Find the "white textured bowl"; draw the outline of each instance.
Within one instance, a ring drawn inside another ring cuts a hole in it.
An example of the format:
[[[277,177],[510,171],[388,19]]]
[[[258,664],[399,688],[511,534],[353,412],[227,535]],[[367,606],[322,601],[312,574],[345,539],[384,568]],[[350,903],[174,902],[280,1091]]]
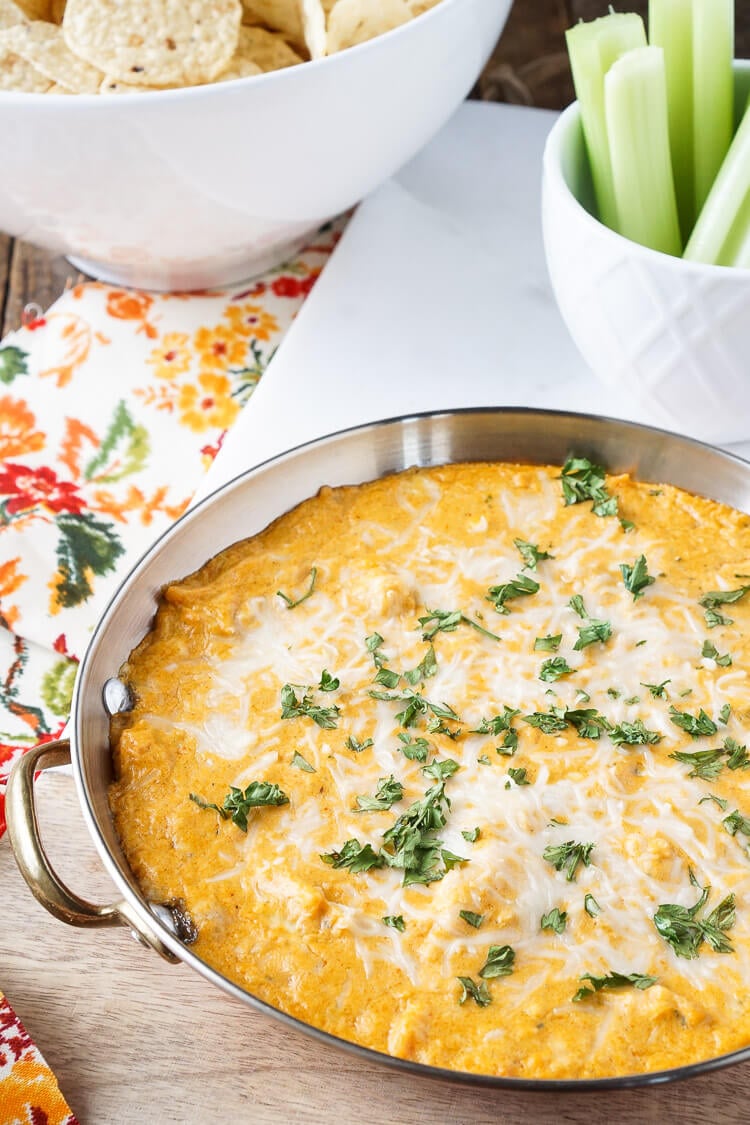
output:
[[[542,217],[547,264],[560,311],[584,359],[601,380],[631,394],[645,406],[653,423],[683,430],[705,440],[726,443],[750,438],[750,270],[701,265],[650,250],[613,232],[593,217],[592,192],[577,102],[570,105],[557,120],[548,137],[543,160]],[[737,106],[744,106],[750,86],[750,62],[737,63]]]
[[[512,0],[444,0],[433,9],[385,35],[334,56],[269,74],[201,87],[142,94],[62,96],[0,92],[0,133],[3,169],[0,178],[0,229],[73,258],[76,265],[102,279],[145,288],[180,290],[232,283],[284,261],[323,222],[354,204],[407,161],[444,123],[472,87],[502,30]]]

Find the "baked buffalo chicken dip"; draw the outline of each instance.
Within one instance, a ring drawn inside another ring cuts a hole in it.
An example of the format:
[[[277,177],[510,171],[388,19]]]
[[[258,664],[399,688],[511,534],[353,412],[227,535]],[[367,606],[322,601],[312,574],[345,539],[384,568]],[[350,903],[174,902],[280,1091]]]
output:
[[[196,955],[253,995],[315,1027],[390,1055],[456,1070],[528,1078],[588,1078],[632,1074],[680,1066],[738,1049],[750,1042],[750,691],[750,517],[673,487],[610,476],[585,458],[571,458],[562,468],[507,464],[460,464],[405,472],[362,485],[322,490],[253,538],[236,544],[164,591],[153,626],[121,671],[135,706],[113,719],[111,808],[127,859],[149,901],[179,905],[194,925]]]

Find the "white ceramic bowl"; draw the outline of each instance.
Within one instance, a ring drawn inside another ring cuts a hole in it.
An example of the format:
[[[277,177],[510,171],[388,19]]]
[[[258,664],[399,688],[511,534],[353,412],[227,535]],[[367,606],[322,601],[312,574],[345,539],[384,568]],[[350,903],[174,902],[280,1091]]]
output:
[[[559,308],[571,334],[588,365],[602,381],[625,390],[646,406],[650,422],[684,431],[708,441],[728,443],[750,438],[750,270],[701,265],[649,250],[611,231],[594,217],[590,180],[577,102],[565,109],[548,136],[543,161],[542,216],[547,264]],[[737,105],[744,107],[750,87],[750,62],[736,64]]]
[[[3,168],[0,177],[0,229],[70,257],[84,271],[114,283],[166,290],[192,289],[231,283],[283,262],[323,222],[354,204],[407,161],[443,124],[472,87],[502,30],[512,0],[444,0],[433,9],[389,33],[336,55],[285,70],[209,86],[144,94],[62,96],[0,92],[0,134]]]

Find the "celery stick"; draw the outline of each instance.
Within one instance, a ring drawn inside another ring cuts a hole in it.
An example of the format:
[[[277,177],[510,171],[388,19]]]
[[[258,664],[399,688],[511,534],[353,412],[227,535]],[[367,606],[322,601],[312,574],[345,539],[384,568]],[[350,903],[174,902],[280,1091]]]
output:
[[[697,216],[694,181],[693,162],[693,0],[649,0],[649,44],[663,48],[666,73],[670,146],[678,210],[683,241],[687,241]]]
[[[731,143],[733,128],[734,85],[733,72],[734,30],[734,0],[693,0],[693,114],[694,182],[696,214],[700,212]]]
[[[614,63],[605,76],[605,112],[619,231],[625,237],[658,251],[679,256],[682,250],[669,144],[666,78],[662,48],[648,46],[632,49]]]
[[[565,32],[573,79],[580,110],[583,130],[590,163],[599,218],[612,229],[617,229],[617,218],[604,108],[604,77],[610,66],[624,53],[634,47],[644,46],[646,42],[644,25],[641,17],[634,13],[613,13],[586,23],[580,23]]]
[[[750,109],[749,105],[702,210],[683,256],[689,260],[713,264],[750,268]]]

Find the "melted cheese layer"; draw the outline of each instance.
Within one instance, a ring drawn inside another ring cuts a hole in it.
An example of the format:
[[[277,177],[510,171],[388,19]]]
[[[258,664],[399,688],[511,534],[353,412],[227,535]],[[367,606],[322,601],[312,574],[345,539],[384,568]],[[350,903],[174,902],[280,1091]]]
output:
[[[275,1006],[329,1032],[391,1054],[458,1070],[536,1078],[602,1077],[678,1066],[744,1046],[750,1039],[750,864],[744,834],[730,835],[721,821],[734,810],[750,816],[750,771],[724,769],[709,782],[669,755],[718,747],[727,735],[744,745],[749,735],[750,597],[722,608],[735,623],[709,630],[699,600],[708,590],[737,588],[750,570],[750,520],[742,513],[665,485],[656,488],[623,476],[607,480],[633,530],[593,514],[590,502],[565,507],[557,468],[475,463],[410,471],[357,487],[323,490],[249,541],[237,544],[165,591],[155,624],[122,671],[136,699],[135,709],[113,721],[112,811],[128,860],[149,900],[183,903],[199,930],[195,951],[209,964]],[[443,849],[463,859],[434,882],[403,886],[403,870],[387,867],[360,872],[328,866],[320,859],[353,838],[379,852],[388,827],[436,782],[402,752],[404,733],[429,742],[429,761],[452,758],[460,768],[445,781],[446,825],[437,831]],[[396,717],[406,704],[372,697],[376,665],[364,639],[377,631],[387,669],[415,669],[429,651],[417,618],[435,610],[458,611],[500,638],[489,637],[464,622],[433,637],[437,669],[413,690],[454,710],[461,735],[428,732],[424,715],[407,732]],[[704,942],[693,960],[678,956],[653,925],[660,904],[692,907],[700,894],[689,874],[711,891],[706,913],[734,893],[737,919],[728,934],[734,953],[716,953]],[[606,730],[594,741],[571,728],[546,735],[521,717],[553,708],[596,708],[613,725],[638,719],[661,740],[651,745],[616,745]],[[278,783],[290,803],[251,810],[247,833],[190,800],[190,793],[221,806],[230,786],[245,788],[254,780]],[[513,947],[513,973],[485,981],[490,1003],[463,1002],[457,977],[479,978],[491,945]],[[280,691],[285,684],[340,713],[332,730],[305,717],[281,718]],[[638,973],[657,978],[651,988],[609,990],[573,1003],[585,974]],[[497,751],[503,737],[470,732],[507,707],[517,710],[518,747],[511,757]],[[579,864],[570,880],[543,853],[570,841],[592,844],[589,866]],[[503,615],[487,599],[488,588],[512,581],[520,572],[540,583],[538,593],[509,600]],[[568,603],[581,594],[589,617],[611,623],[611,638],[574,649],[583,621]],[[389,810],[357,812],[357,800],[392,775],[404,794]],[[718,723],[715,736],[694,738],[670,720],[669,705],[695,716],[701,708]],[[635,600],[619,569],[642,554],[655,581]],[[513,539],[528,540],[553,556],[526,570]],[[540,679],[542,663],[563,656],[572,672],[553,682]],[[567,915],[563,932],[541,928],[541,917],[556,908]],[[701,655],[706,639],[733,658],[729,667]],[[314,592],[292,610],[277,592],[300,598],[316,568]],[[557,652],[535,650],[534,639],[560,633]],[[324,668],[341,682],[333,693],[317,689]],[[477,929],[461,917],[460,910],[484,916]],[[516,784],[510,769],[525,769],[529,784]],[[589,894],[601,909],[594,918],[584,908]],[[669,681],[660,697],[642,685]],[[382,918],[400,916],[404,930],[386,926]],[[373,743],[356,753],[347,740]]]

